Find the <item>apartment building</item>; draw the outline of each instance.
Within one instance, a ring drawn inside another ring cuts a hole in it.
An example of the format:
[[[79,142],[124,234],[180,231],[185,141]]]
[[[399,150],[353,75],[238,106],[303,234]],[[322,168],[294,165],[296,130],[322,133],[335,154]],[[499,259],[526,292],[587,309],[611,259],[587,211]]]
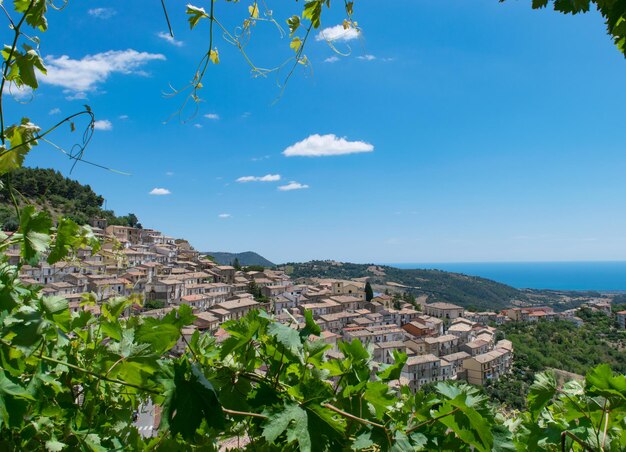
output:
[[[414,392],[416,391],[425,384],[440,380],[441,359],[433,354],[428,354],[424,355],[409,357],[401,374],[409,383],[410,389]]]
[[[464,308],[450,303],[440,302],[435,302],[437,303],[427,304],[424,306],[425,312],[427,315],[441,319],[451,320],[459,317],[463,317],[464,312]]]
[[[488,381],[495,381],[510,370],[512,363],[512,350],[504,347],[496,347],[494,350],[469,358],[463,361],[463,370],[465,371],[467,380],[470,384],[483,385]]]

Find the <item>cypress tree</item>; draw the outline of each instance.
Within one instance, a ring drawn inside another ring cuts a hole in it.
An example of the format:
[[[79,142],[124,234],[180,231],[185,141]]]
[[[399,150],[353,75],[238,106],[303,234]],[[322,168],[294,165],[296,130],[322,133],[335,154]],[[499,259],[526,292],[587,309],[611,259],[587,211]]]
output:
[[[367,281],[365,287],[365,291],[366,301],[368,302],[372,300],[374,296],[373,291],[373,290],[369,281]]]

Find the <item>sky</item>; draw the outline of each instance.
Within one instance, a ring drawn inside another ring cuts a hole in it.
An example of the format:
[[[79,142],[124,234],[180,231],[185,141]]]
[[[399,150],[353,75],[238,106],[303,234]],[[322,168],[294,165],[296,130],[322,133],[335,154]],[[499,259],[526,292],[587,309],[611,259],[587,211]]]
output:
[[[49,70],[34,98],[19,93],[5,105],[7,121],[26,116],[44,128],[89,104],[96,116],[96,130],[83,158],[130,175],[78,163],[71,174],[72,161],[49,145],[41,144],[26,159],[27,166],[51,167],[92,187],[118,215],[135,212],[144,226],[187,239],[200,251],[256,251],[275,263],[321,259],[379,263],[626,260],[626,129],[623,123],[625,60],[612,44],[599,14],[565,16],[550,10],[532,11],[529,1],[434,1],[355,2],[355,17],[361,32],[342,32],[335,27],[344,20],[337,3],[305,45],[310,68],[299,67],[283,87],[289,66],[263,77],[254,77],[239,50],[215,33],[221,64],[209,66],[197,106],[186,103],[186,90],[172,96],[172,88],[182,90],[192,78],[201,57],[209,48],[207,23],[189,31],[183,2],[166,1],[175,37],[171,38],[159,3],[110,1],[70,2],[64,10],[49,12],[49,31],[42,35],[41,51]],[[271,22],[257,22],[245,51],[258,67],[275,68],[293,56],[288,41]],[[237,4],[217,1],[216,16],[233,32],[246,16],[250,1]],[[301,8],[301,2],[269,2],[279,25]],[[82,138],[64,128],[54,134],[53,141],[68,147]]]

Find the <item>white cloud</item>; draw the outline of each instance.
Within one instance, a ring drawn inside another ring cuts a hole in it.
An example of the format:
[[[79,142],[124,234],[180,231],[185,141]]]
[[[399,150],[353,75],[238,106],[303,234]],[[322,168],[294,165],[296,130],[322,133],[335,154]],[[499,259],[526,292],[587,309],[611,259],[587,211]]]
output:
[[[153,188],[149,193],[150,195],[154,195],[159,196],[167,195],[171,194],[170,190],[169,190],[165,188]]]
[[[349,141],[344,138],[340,138],[333,134],[321,135],[315,134],[286,148],[283,153],[286,157],[297,156],[314,157],[343,155],[356,153],[371,152],[374,150],[374,146],[369,143],[361,141]]]
[[[218,218],[223,219],[231,218],[232,216],[231,214],[227,213],[223,213],[218,215]]]
[[[194,127],[199,129],[203,127],[201,124],[197,123],[196,124],[195,122]]]
[[[260,161],[270,159],[270,156],[268,155],[264,155],[266,156],[259,157],[255,157],[251,158],[251,161]]]
[[[160,38],[173,45],[177,47],[181,47],[185,44],[181,41],[176,40],[175,38],[168,33],[164,32],[158,32],[157,35]]]
[[[62,91],[67,94],[66,99],[71,101],[72,100],[83,100],[87,99],[87,94],[84,92],[73,92],[70,90],[66,89]]]
[[[359,37],[359,32],[357,29],[353,28],[344,29],[343,25],[337,25],[335,26],[326,28],[322,30],[317,34],[316,39],[318,41],[328,41],[332,42],[337,41],[348,41],[356,39]]]
[[[96,90],[98,84],[103,83],[114,73],[129,74],[143,74],[138,69],[153,60],[166,60],[165,56],[161,54],[155,54],[128,49],[121,51],[109,51],[92,55],[88,55],[79,60],[73,59],[66,55],[58,57],[50,56],[45,58],[48,74],[40,79],[45,83],[64,88],[66,93],[73,93],[72,98],[84,98],[86,92]]]
[[[210,114],[205,114],[204,117],[208,119],[215,120],[219,120],[220,118],[220,116],[218,114],[214,113],[208,113]]]
[[[114,9],[110,8],[98,7],[100,8],[94,8],[90,9],[87,11],[89,15],[102,19],[108,19],[112,17],[117,13]]]
[[[55,115],[61,113],[61,112],[60,108],[54,108],[50,110],[48,114],[51,115]]]
[[[96,120],[94,123],[94,128],[95,130],[108,131],[112,130],[113,126],[111,122],[110,121],[105,119],[106,120]]]
[[[168,171],[164,174],[167,176],[173,176],[174,174],[174,172],[170,171]]]
[[[332,56],[327,58],[323,61],[326,63],[334,63],[340,60],[339,57],[335,56]]]
[[[32,100],[34,96],[33,91],[30,87],[26,86],[19,87],[13,84],[10,85],[9,92],[12,98],[19,102],[24,102]]]
[[[118,118],[121,120],[125,120],[129,118],[129,116],[124,114],[122,116],[121,114]]]
[[[264,176],[244,176],[237,179],[236,178],[236,182],[244,183],[249,182],[273,182],[281,180],[281,176],[278,174],[268,174]]]
[[[244,112],[241,116],[241,118],[245,119],[251,116],[251,112]]]
[[[295,181],[290,181],[289,184],[281,186],[278,187],[278,190],[283,191],[290,191],[295,190],[308,189],[309,187],[308,185],[302,184]]]
[[[375,56],[370,54],[365,54],[367,55],[358,56],[357,58],[361,60],[370,61],[376,60],[376,58]]]

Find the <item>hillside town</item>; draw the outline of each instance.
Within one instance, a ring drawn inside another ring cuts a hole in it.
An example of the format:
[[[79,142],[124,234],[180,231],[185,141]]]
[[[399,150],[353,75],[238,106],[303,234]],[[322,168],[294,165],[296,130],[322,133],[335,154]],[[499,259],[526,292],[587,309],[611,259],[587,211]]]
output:
[[[93,233],[103,242],[102,249],[95,253],[86,248],[73,258],[50,266],[43,260],[36,265],[21,266],[21,281],[40,287],[46,296],[61,296],[68,299],[72,312],[88,309],[98,316],[102,303],[114,297],[140,295],[144,305],[128,315],[161,316],[182,305],[191,307],[196,317],[194,324],[182,332],[189,338],[196,330],[212,334],[221,342],[227,333],[219,327],[224,322],[241,318],[253,309],[262,309],[274,314],[277,320],[294,328],[303,327],[305,310],[309,310],[322,330],[321,338],[331,345],[330,356],[342,358],[336,342],[358,340],[373,350],[373,359],[379,366],[393,363],[394,352],[405,352],[408,357],[400,382],[415,390],[427,384],[444,380],[464,380],[477,386],[496,380],[511,369],[514,351],[511,341],[497,338],[497,326],[510,321],[533,322],[561,317],[577,324],[582,321],[574,312],[554,313],[551,308],[512,308],[499,312],[469,312],[454,304],[419,300],[412,304],[386,293],[366,293],[366,282],[315,278],[308,281],[294,281],[283,271],[260,268],[236,268],[230,265],[219,265],[197,251],[186,241],[167,236],[156,230],[110,225],[100,219],[92,222]],[[18,261],[19,249],[9,250],[9,258]],[[610,310],[610,306],[599,304],[592,309]],[[625,312],[618,314],[623,328]]]

